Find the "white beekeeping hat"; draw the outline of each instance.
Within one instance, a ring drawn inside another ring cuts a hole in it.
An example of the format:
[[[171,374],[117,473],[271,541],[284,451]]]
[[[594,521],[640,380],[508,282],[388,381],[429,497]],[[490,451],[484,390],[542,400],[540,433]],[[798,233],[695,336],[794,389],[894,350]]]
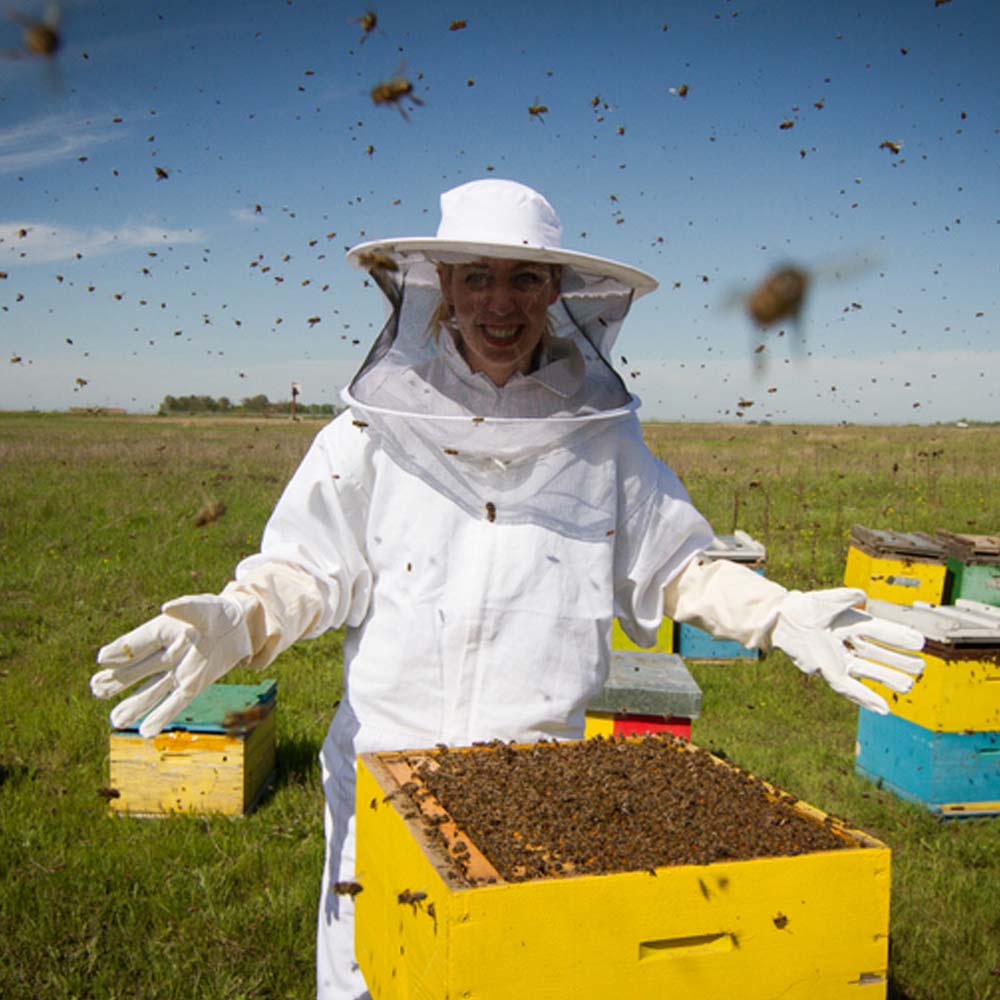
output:
[[[563,267],[562,295],[594,295],[609,290],[613,282],[638,297],[656,289],[657,281],[649,275],[631,266],[589,254],[561,248],[562,226],[554,209],[541,194],[522,184],[505,179],[485,179],[470,182],[445,192],[440,196],[441,218],[436,236],[399,238],[366,242],[352,248],[347,255],[352,264],[367,269],[380,259],[390,258],[399,269],[422,263],[451,263],[484,258],[514,259],[557,264]]]

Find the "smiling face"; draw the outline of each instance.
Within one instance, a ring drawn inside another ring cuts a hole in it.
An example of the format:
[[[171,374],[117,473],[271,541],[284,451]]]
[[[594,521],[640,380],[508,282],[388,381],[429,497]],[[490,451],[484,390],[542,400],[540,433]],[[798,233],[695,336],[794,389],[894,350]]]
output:
[[[441,265],[438,272],[444,304],[451,310],[459,340],[459,349],[472,371],[483,373],[501,387],[517,372],[524,373],[530,370],[535,352],[544,335],[548,308],[559,296],[558,271],[548,264],[497,259],[482,259],[467,264]]]

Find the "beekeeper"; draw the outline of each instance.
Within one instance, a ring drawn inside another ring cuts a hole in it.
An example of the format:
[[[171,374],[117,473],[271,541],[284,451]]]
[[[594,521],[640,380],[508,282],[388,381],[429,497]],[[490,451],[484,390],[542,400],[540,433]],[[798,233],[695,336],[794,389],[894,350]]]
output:
[[[353,906],[332,884],[354,878],[354,767],[357,753],[494,739],[581,738],[586,705],[606,681],[613,618],[638,645],[652,645],[664,613],[752,647],[782,648],[802,671],[821,674],[835,690],[878,712],[887,705],[859,679],[872,678],[904,693],[920,669],[921,637],[909,628],[872,619],[854,607],[865,600],[860,590],[792,592],[734,563],[700,558],[714,536],[675,474],[645,448],[634,399],[610,362],[612,347],[632,300],[657,287],[650,275],[620,263],[561,248],[560,220],[541,194],[512,181],[488,178],[443,193],[437,236],[367,243],[349,251],[349,261],[369,269],[390,302],[391,316],[343,398],[350,408],[320,431],[266,524],[260,552],[242,562],[221,594],[183,597],[163,605],[162,614],[100,650],[92,691],[110,697],[139,680],[152,679],[111,711],[112,725],[127,726],[145,714],[139,733],[152,737],[197,694],[236,665],[266,666],[292,643],[344,625],[344,692],[321,751],[327,848],[319,916],[317,968],[319,996],[339,1000],[367,995],[353,952]]]

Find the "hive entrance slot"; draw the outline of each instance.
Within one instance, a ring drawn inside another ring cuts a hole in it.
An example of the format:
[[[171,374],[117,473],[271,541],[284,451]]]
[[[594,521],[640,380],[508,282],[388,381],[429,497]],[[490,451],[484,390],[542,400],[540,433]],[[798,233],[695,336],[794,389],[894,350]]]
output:
[[[738,942],[731,931],[705,934],[675,937],[645,941],[639,943],[639,961],[685,955],[707,953],[722,953],[732,951]]]

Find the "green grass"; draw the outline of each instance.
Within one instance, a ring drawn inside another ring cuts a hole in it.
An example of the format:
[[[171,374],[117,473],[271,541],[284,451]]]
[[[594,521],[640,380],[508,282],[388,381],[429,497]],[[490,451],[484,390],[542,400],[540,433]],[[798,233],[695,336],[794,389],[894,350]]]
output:
[[[322,859],[322,799],[316,755],[340,692],[340,633],[294,646],[266,673],[279,679],[278,784],[256,812],[243,819],[179,817],[157,821],[111,818],[98,790],[108,782],[108,705],[90,697],[88,682],[99,646],[151,616],[170,596],[222,588],[238,559],[254,551],[269,511],[319,425],[308,423],[0,414],[0,922],[0,995],[13,998],[306,997],[313,991],[315,913]],[[763,661],[733,665],[692,664],[704,694],[694,740],[885,840],[893,850],[890,996],[920,1000],[1000,996],[1000,839],[1000,818],[943,822],[853,775],[855,710],[818,680],[800,675],[780,653]],[[909,531],[941,528],[982,533],[1000,531],[1000,428],[891,428],[650,425],[650,445],[676,468],[719,533],[740,527],[768,545],[768,575],[791,587],[834,586],[840,583],[851,523]],[[223,500],[228,512],[215,523],[196,528],[195,515],[207,500]],[[251,682],[261,678],[244,672],[230,679]]]

